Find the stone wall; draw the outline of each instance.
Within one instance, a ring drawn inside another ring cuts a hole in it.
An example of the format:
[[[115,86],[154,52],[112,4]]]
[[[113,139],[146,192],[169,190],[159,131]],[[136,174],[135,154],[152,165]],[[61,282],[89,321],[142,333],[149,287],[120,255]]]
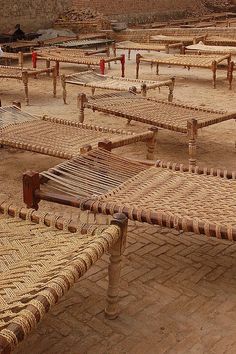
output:
[[[16,23],[20,23],[25,31],[29,31],[36,30],[40,28],[46,28],[51,26],[53,21],[57,18],[58,14],[62,12],[71,2],[70,0],[8,0],[0,0],[1,11],[0,16],[0,31],[5,32],[13,28]]]

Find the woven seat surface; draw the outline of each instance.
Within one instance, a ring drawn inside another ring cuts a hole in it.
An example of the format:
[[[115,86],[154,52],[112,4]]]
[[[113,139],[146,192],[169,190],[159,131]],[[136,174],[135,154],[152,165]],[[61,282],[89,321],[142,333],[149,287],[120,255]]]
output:
[[[0,290],[0,347],[7,342],[12,348],[18,345],[19,327],[25,336],[32,330],[51,306],[55,304],[84,273],[119,239],[119,229],[115,226],[78,225],[75,234],[66,230],[69,219],[63,219],[64,230],[58,230],[53,226],[59,216],[48,213],[39,213],[29,209],[24,211],[24,220],[17,215],[22,213],[22,208],[15,210],[16,217],[9,217],[9,205],[1,204],[0,221]],[[46,215],[51,221],[50,228],[44,225]],[[38,215],[39,223],[32,222],[32,215]]]
[[[223,177],[213,175],[211,170],[203,170],[203,174],[199,174],[198,166],[191,172],[185,172],[167,168],[161,164],[149,168],[132,163],[120,158],[118,163],[116,156],[98,150],[75,160],[66,162],[42,173],[51,182],[45,188],[58,191],[77,198],[85,197],[94,199],[92,211],[96,211],[96,203],[102,203],[102,210],[112,212],[115,205],[123,212],[125,207],[128,215],[132,220],[132,213],[134,209],[139,210],[140,222],[142,219],[140,214],[145,213],[147,219],[151,223],[150,213],[157,213],[157,223],[162,224],[163,219],[171,221],[176,227],[181,220],[183,230],[188,220],[192,221],[195,232],[199,233],[198,227],[200,222],[204,224],[204,233],[209,234],[208,226],[213,223],[216,227],[216,234],[220,238],[220,229],[225,226],[229,240],[232,236],[232,231],[236,232],[236,173],[232,174],[231,179],[227,179],[227,171],[223,171]],[[86,183],[82,181],[84,176],[88,176]],[[122,165],[125,165],[127,170],[124,172]],[[98,163],[98,156],[102,156]],[[98,174],[103,177],[97,179]],[[114,175],[117,176],[114,182]]]
[[[216,55],[218,54],[212,55],[187,55],[175,54],[173,55],[169,55],[158,57],[152,57],[154,58],[146,57],[146,59],[144,54],[144,56],[140,58],[140,61],[146,62],[150,62],[164,64],[190,66],[195,67],[212,68],[212,63],[214,62],[219,63],[228,58],[228,56],[226,55]]]
[[[125,42],[120,42],[116,44],[116,47],[122,49],[144,50],[148,50],[159,51],[164,50],[166,49],[165,45],[160,45],[152,43],[138,43],[130,41],[123,41]]]
[[[1,54],[0,59],[4,59],[19,60],[19,53],[15,53],[3,52],[5,53]],[[30,57],[31,55],[31,53],[22,53],[23,57]]]
[[[38,56],[46,60],[64,62],[80,64],[93,65],[100,65],[100,61],[103,60],[109,59],[109,61],[114,60],[114,61],[118,58],[114,57],[98,56],[86,56],[85,54],[81,53],[77,55],[73,54],[63,53],[59,53],[55,51],[51,53],[49,53],[46,51],[40,51],[42,52],[38,52]]]
[[[154,41],[161,43],[170,43],[170,44],[179,42],[188,43],[193,43],[195,36],[183,36],[159,35],[154,35],[156,36],[151,36],[150,40],[156,42]]]
[[[23,71],[27,72],[28,75],[33,75],[43,73],[45,73],[51,70],[52,69],[43,68],[45,69],[38,69],[21,67],[5,66],[1,66],[0,64],[0,78],[17,78],[21,79],[22,77],[22,73]]]
[[[0,107],[0,129],[8,125],[14,124],[22,122],[31,121],[37,119],[36,117],[29,114],[21,110],[14,106],[9,106],[5,107]]]
[[[207,44],[224,45],[231,45],[236,46],[236,39],[232,38],[223,37],[219,36],[207,36],[205,43]]]
[[[90,145],[95,148],[99,142],[105,139],[111,141],[114,147],[121,146],[139,141],[150,139],[153,133],[149,131],[138,134],[118,129],[106,128],[78,123],[74,121],[67,121],[62,119],[50,117],[44,117],[37,119],[16,109],[12,110],[8,109],[6,114],[4,111],[3,117],[0,121],[4,126],[4,117],[7,113],[8,121],[0,132],[0,142],[4,145],[26,150],[33,151],[49,155],[68,159],[79,154],[82,147],[86,145]],[[10,124],[18,121],[18,124]]]
[[[141,92],[142,84],[146,84],[147,89],[159,87],[165,85],[169,85],[173,82],[171,80],[165,81],[158,81],[142,80],[130,79],[112,76],[98,74],[92,71],[83,72],[69,75],[66,76],[66,82],[69,83],[98,88],[111,89],[121,91],[128,91],[131,87],[136,86],[137,92]]]
[[[192,50],[201,52],[212,53],[217,53],[228,54],[228,53],[232,54],[236,54],[236,47],[228,46],[222,46],[206,45],[202,43],[197,43],[199,44],[194,44],[186,47],[187,50]]]
[[[108,39],[96,38],[98,39],[86,39],[74,40],[68,41],[64,43],[60,43],[60,47],[68,48],[89,46],[93,46],[105,44],[109,44],[114,42],[114,40]]]
[[[125,92],[121,93],[116,93],[96,95],[88,98],[88,102],[85,103],[85,107],[91,108],[116,115],[124,118],[131,119],[145,123],[150,124],[167,129],[184,133],[187,132],[187,121],[193,118],[197,119],[199,128],[218,123],[222,121],[234,118],[236,114],[228,114],[225,112],[178,104],[147,98],[140,97],[129,92]]]

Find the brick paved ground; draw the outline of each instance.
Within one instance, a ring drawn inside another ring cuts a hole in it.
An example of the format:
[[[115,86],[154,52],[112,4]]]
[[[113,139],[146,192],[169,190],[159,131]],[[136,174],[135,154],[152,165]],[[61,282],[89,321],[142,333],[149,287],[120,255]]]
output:
[[[138,224],[129,228],[128,246],[124,259],[122,275],[120,308],[121,312],[118,320],[110,321],[105,319],[103,313],[107,282],[107,267],[108,257],[103,257],[52,311],[22,345],[16,353],[20,354],[121,354],[159,354],[163,353],[174,354],[193,354],[197,353],[218,354],[236,354],[236,281],[236,244],[198,236],[188,233],[182,233],[152,226]]]

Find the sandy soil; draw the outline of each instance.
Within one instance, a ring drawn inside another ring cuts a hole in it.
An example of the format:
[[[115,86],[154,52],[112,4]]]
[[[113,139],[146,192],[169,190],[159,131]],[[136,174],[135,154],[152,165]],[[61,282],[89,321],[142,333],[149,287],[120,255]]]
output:
[[[166,79],[172,76],[176,76],[176,85],[174,95],[174,101],[198,105],[211,108],[227,110],[232,112],[236,110],[235,101],[236,84],[234,79],[232,92],[228,90],[228,84],[225,78],[225,70],[217,72],[217,89],[212,89],[212,75],[210,70],[193,68],[189,71],[183,68],[160,66],[160,73],[158,77],[151,70],[149,65],[141,65],[140,78],[153,79]],[[10,80],[1,80],[0,97],[4,106],[14,101],[22,101],[22,109],[33,114],[46,114],[75,120],[79,117],[76,102],[77,93],[84,92],[90,95],[90,89],[68,85],[68,104],[64,105],[62,99],[62,92],[59,80],[57,98],[52,98],[52,81],[47,77],[41,77],[37,80],[33,79],[29,82],[30,106],[26,107],[24,101],[24,94],[21,82],[17,82]],[[199,165],[236,170],[236,157],[235,146],[236,126],[235,121],[232,120],[206,128],[199,133],[197,155]],[[0,153],[0,178],[1,190],[18,203],[22,203],[22,173],[27,170],[34,170],[41,171],[59,163],[60,159],[33,153],[3,148]],[[178,133],[173,133],[166,130],[159,130],[158,145],[155,154],[156,159],[188,163],[187,137]],[[92,112],[87,109],[85,118],[87,122],[103,126],[127,128],[125,119]],[[144,159],[146,151],[145,143],[137,143],[115,151],[120,155]],[[126,65],[126,76],[133,78],[135,74],[135,52]],[[64,73],[69,73],[85,69],[78,66],[72,66],[64,64],[60,71]],[[148,92],[150,96],[166,99],[168,93],[166,88],[162,88],[160,94],[157,90]],[[148,129],[148,126],[134,121],[127,129],[137,131]],[[110,73],[120,75],[120,65],[112,63]],[[60,210],[59,206],[42,203],[41,206],[56,210]],[[31,65],[30,61],[27,66]]]

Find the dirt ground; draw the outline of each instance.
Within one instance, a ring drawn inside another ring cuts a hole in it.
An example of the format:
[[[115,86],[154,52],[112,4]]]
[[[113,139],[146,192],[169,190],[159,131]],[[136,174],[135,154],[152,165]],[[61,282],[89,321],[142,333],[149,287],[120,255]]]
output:
[[[188,352],[188,336],[184,337],[186,345],[183,350],[173,351],[173,347],[178,341],[173,344],[171,351],[168,345],[173,340],[172,335],[181,337],[184,332],[191,336],[190,326],[194,326],[195,317],[191,317],[191,312],[189,307],[189,328],[182,318],[188,318],[188,313],[183,312],[185,317],[181,317],[181,311],[177,311],[174,316],[176,321],[168,322],[161,326],[162,320],[155,318],[152,329],[152,320],[148,317],[152,310],[158,311],[161,307],[168,304],[164,302],[159,304],[160,296],[170,299],[169,304],[174,298],[178,309],[177,295],[181,293],[181,305],[189,300],[190,289],[185,295],[174,285],[169,286],[168,295],[165,288],[158,288],[156,293],[153,287],[153,283],[144,284],[139,280],[135,283],[135,276],[130,279],[132,281],[131,292],[123,293],[123,311],[127,310],[132,312],[132,302],[141,301],[147,305],[150,310],[143,317],[129,318],[129,322],[117,324],[117,329],[113,321],[112,333],[108,329],[110,324],[104,324],[100,311],[89,312],[89,316],[95,316],[94,329],[96,325],[101,326],[99,334],[96,330],[80,334],[84,340],[92,341],[83,348],[78,340],[74,342],[74,349],[69,350],[70,324],[67,323],[67,327],[60,329],[60,321],[53,315],[43,322],[38,333],[29,338],[29,342],[24,345],[21,353],[28,354],[42,353],[53,354],[72,353],[77,354],[86,353],[103,354],[138,353],[142,354],[146,352],[144,343],[137,344],[136,350],[130,348],[130,342],[135,349],[135,342],[139,343],[137,336],[140,330],[137,326],[138,319],[152,331],[144,333],[146,348],[149,344],[149,353],[232,353],[228,351],[221,351],[223,344],[217,350],[213,350],[216,342],[221,340],[222,336],[220,327],[217,327],[216,333],[213,335],[213,330],[216,317],[210,323],[209,329],[212,340],[212,347],[208,350],[206,345],[199,346],[197,340],[193,344],[193,349]],[[236,84],[236,78],[233,82],[233,89],[229,92],[225,69],[217,72],[217,88],[213,90],[211,70],[193,68],[189,71],[183,68],[160,66],[160,74],[157,78],[153,69],[153,73],[148,65],[142,65],[140,71],[140,78],[163,80],[176,75],[176,84],[174,94],[174,102],[183,102],[187,104],[199,105],[203,107],[225,110],[232,112],[236,110],[235,102]],[[74,120],[78,120],[78,112],[76,100],[79,91],[90,95],[90,89],[68,85],[68,104],[64,105],[62,98],[62,92],[60,82],[58,78],[57,98],[52,97],[52,80],[47,77],[40,77],[36,79],[31,79],[29,84],[30,106],[25,106],[23,86],[21,82],[9,80],[1,80],[0,97],[3,105],[7,105],[14,101],[21,101],[23,110],[33,114],[46,114]],[[199,166],[206,166],[232,170],[236,170],[236,153],[235,148],[236,126],[235,121],[231,120],[206,128],[199,132],[197,154],[197,158]],[[0,152],[0,178],[1,192],[5,193],[18,204],[22,204],[22,173],[28,170],[42,171],[60,162],[60,159],[34,153],[4,148]],[[155,159],[188,163],[188,150],[187,137],[178,133],[173,133],[166,130],[159,130],[158,137],[158,144],[155,154]],[[197,245],[202,249],[194,250],[199,259],[205,255],[204,248],[207,244],[211,250],[214,246],[220,251],[229,246],[224,247],[225,243],[216,243],[194,236],[196,240],[192,246],[190,241],[178,241],[175,232],[168,231],[172,242],[165,240],[166,231],[162,234],[158,228],[163,243],[157,247],[163,247],[166,241],[166,247],[182,247],[181,252]],[[86,110],[85,115],[85,122],[103,126],[127,128],[125,119]],[[123,148],[117,149],[115,153],[125,156],[145,159],[146,148],[144,143],[138,143]],[[145,265],[152,257],[157,279],[159,266],[163,267],[163,272],[169,272],[169,268],[155,260],[153,255],[141,262],[141,253],[135,254],[136,259],[130,271],[135,271],[135,265],[139,263],[139,269],[146,269],[146,273],[151,270]],[[228,258],[214,265],[209,264],[213,271],[221,274],[229,269],[233,276],[231,266],[236,267],[235,259],[232,255],[229,262]],[[200,261],[195,260],[191,266],[186,263],[181,264],[180,258],[176,258],[170,268],[176,268],[181,273],[184,267],[189,267],[197,272],[201,268],[198,263],[205,267],[206,258]],[[228,297],[233,299],[230,308],[236,305],[235,296],[235,286],[229,279],[229,275],[223,283],[227,293],[226,309],[230,301]],[[126,77],[135,78],[135,52],[126,64]],[[138,233],[146,234],[140,225],[133,229],[133,235],[130,239],[133,246],[137,243],[145,246],[148,242],[138,241]],[[149,96],[167,99],[168,88],[162,88],[160,94],[157,90],[149,91]],[[127,129],[138,132],[143,131],[149,126],[136,122],[132,122]],[[212,292],[217,295],[217,299],[224,298],[221,289],[220,278],[216,277],[218,283],[213,285]],[[202,298],[209,299],[210,303],[214,302],[214,296],[207,294],[207,283],[206,290],[196,295],[195,300],[201,302]],[[85,69],[78,66],[65,65],[61,66],[61,72],[70,73]],[[102,344],[112,334],[113,345],[119,349],[115,350],[103,349]],[[58,211],[62,211],[63,207],[42,202],[40,208]],[[165,339],[165,346],[160,347],[157,339],[152,342],[153,337],[157,336],[161,341],[169,324],[172,326]],[[75,296],[87,299],[88,294],[82,293],[77,289],[73,296],[72,303],[76,306]],[[110,74],[120,75],[120,65],[112,63]],[[161,313],[167,317],[175,312],[175,306],[173,301],[171,306],[166,308],[166,313]],[[101,346],[100,350],[96,349],[90,350],[95,344],[98,335]],[[104,277],[104,269],[106,261],[96,271]],[[135,321],[137,332],[129,335],[129,330]],[[149,241],[157,228],[153,228],[147,231]],[[104,290],[104,279],[98,276],[100,289]],[[93,286],[87,277],[84,281],[88,290]],[[201,275],[194,284],[201,280],[205,281],[204,271],[200,271]],[[144,296],[139,298],[132,293],[134,288]],[[67,213],[75,213],[74,209],[66,207],[63,210]],[[86,321],[87,312],[88,308],[81,310],[85,317],[82,322]],[[200,323],[207,320],[203,317],[197,319],[200,328]],[[120,341],[126,341],[123,347],[118,348]],[[49,344],[58,345],[52,350]],[[180,320],[181,326],[173,325]],[[127,331],[126,335],[122,329],[123,325]],[[198,332],[194,332],[194,336],[201,336]],[[96,289],[93,293],[96,303]],[[228,328],[227,322],[222,327]],[[66,307],[60,311],[64,313]],[[45,332],[43,324],[47,326]],[[95,305],[90,304],[93,310]],[[105,91],[96,90],[97,93]],[[30,61],[26,65],[31,66]],[[158,333],[154,333],[156,327]],[[98,307],[100,310],[101,300]],[[60,330],[55,329],[58,325]],[[48,326],[48,321],[52,324]],[[219,268],[223,271],[220,273]]]

